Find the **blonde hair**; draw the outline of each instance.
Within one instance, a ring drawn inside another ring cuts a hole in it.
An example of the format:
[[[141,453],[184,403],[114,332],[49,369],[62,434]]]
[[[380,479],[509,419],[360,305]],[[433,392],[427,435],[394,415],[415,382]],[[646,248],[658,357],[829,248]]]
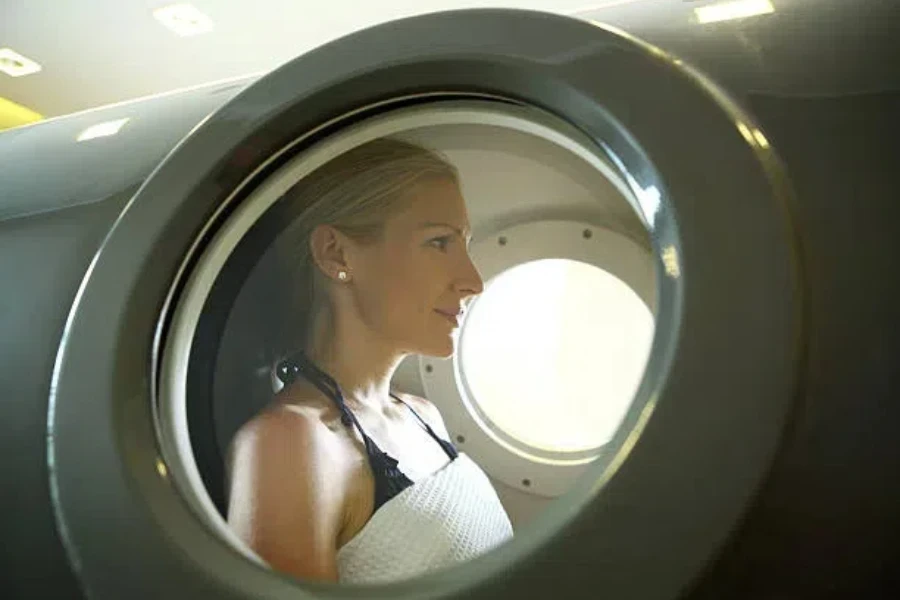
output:
[[[415,185],[425,180],[448,179],[459,185],[458,171],[451,163],[434,151],[398,139],[380,138],[359,146],[330,161],[294,185],[280,201],[288,204],[290,214],[298,214],[279,241],[278,256],[292,282],[292,317],[286,325],[289,330],[275,353],[281,356],[304,347],[312,320],[324,301],[321,273],[313,261],[309,238],[318,225],[327,224],[360,243],[371,243],[380,239],[385,222],[392,216],[406,208],[411,200],[408,193]]]

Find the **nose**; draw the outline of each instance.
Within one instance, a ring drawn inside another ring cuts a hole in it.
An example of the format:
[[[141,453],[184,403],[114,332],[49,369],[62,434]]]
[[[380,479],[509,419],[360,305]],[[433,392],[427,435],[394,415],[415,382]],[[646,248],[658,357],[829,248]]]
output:
[[[463,299],[468,299],[482,293],[484,289],[484,284],[481,275],[468,252],[466,252],[463,267],[463,271],[458,281],[458,290],[463,295]]]

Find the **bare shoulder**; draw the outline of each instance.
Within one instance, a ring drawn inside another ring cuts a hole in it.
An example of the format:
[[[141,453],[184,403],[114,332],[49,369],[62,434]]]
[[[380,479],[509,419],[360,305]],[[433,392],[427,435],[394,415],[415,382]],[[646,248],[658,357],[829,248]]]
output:
[[[229,468],[233,465],[236,454],[274,454],[282,456],[294,456],[303,458],[296,465],[308,465],[318,457],[327,452],[334,442],[333,433],[335,417],[327,404],[314,397],[302,398],[295,393],[288,396],[282,397],[241,426],[232,439],[229,449]]]
[[[334,450],[340,446],[321,419],[315,407],[285,405],[276,403],[253,418],[238,431],[230,447],[228,522],[233,531],[273,568],[299,577],[330,581],[337,581],[335,545],[346,520],[347,511],[348,471],[340,457],[347,454]]]
[[[229,472],[236,466],[235,462],[242,458],[246,461],[254,462],[270,455],[302,457],[302,462],[291,461],[294,465],[299,466],[307,462],[317,454],[316,449],[323,440],[322,423],[313,410],[292,408],[287,410],[282,406],[275,406],[266,409],[241,426],[231,441],[228,454]]]
[[[411,394],[403,393],[397,391],[393,392],[402,400],[411,406],[432,428],[439,436],[449,440],[449,434],[443,421],[442,415],[437,407],[430,401],[422,397]]]
[[[300,407],[280,405],[274,405],[267,408],[242,425],[234,437],[233,444],[243,444],[261,438],[287,436],[303,438],[307,440],[316,436],[321,426],[321,422],[315,410],[308,407]]]

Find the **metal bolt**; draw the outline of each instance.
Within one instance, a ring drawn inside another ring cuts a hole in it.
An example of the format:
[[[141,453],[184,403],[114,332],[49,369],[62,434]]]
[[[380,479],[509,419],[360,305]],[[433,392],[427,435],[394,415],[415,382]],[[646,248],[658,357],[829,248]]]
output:
[[[426,365],[425,369],[427,373],[431,373],[433,371],[433,367],[430,365]]]
[[[530,479],[523,479],[522,482],[523,486],[528,487],[530,487],[531,483]]]
[[[456,438],[457,442],[460,443],[464,443],[465,441],[465,437],[462,435],[457,435]]]
[[[584,239],[590,239],[592,236],[592,232],[590,229],[586,229],[583,231],[583,235]]]
[[[498,240],[499,245],[504,246],[507,244],[507,239],[505,236],[501,236]]]

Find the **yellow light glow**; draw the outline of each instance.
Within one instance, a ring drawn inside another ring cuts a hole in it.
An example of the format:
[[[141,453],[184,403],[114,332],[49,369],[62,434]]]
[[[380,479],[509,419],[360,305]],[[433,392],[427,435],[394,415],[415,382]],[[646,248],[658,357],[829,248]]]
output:
[[[121,129],[129,120],[129,118],[124,118],[118,120],[99,123],[91,126],[82,131],[77,137],[77,141],[80,142],[101,137],[111,136],[117,134]]]
[[[737,127],[741,134],[749,144],[754,144],[755,139],[751,130],[744,122],[737,122]]]
[[[678,278],[680,275],[680,267],[677,250],[672,246],[668,246],[662,252],[661,257],[667,274],[673,278]]]
[[[168,473],[167,468],[165,464],[161,459],[157,459],[156,464],[157,471],[161,477],[166,478]]]
[[[42,120],[42,115],[23,106],[4,98],[0,97],[0,130],[11,128]]]
[[[639,439],[655,409],[657,398],[653,397],[642,409],[633,427],[615,455],[606,468],[600,479],[594,483],[593,489],[593,493],[598,493],[618,470],[627,458]]]
[[[209,32],[213,29],[213,21],[191,4],[181,3],[159,8],[153,11],[153,16],[165,26],[180,36],[191,36]]]
[[[758,129],[754,129],[753,133],[754,137],[758,144],[761,148],[765,149],[769,147],[769,143],[767,139],[762,132]]]
[[[695,8],[694,11],[699,23],[703,24],[749,17],[773,13],[775,9],[770,0],[734,0]]]
[[[12,77],[18,77],[35,73],[41,71],[41,66],[36,62],[16,52],[10,48],[2,48],[0,51],[0,71]]]

